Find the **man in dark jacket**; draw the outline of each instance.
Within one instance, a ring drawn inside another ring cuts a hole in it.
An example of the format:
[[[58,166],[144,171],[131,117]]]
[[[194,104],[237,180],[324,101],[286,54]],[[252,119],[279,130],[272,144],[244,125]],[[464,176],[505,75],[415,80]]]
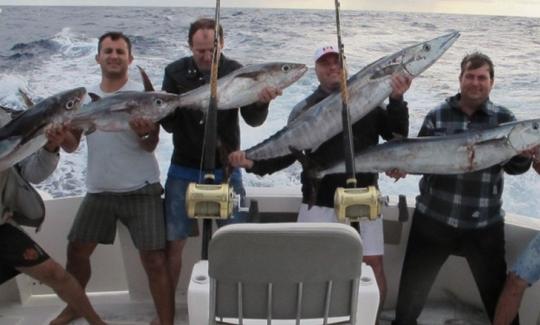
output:
[[[173,134],[174,149],[165,187],[165,210],[167,225],[167,256],[174,287],[176,288],[181,270],[182,251],[188,236],[195,234],[191,231],[196,224],[187,217],[185,210],[185,193],[189,183],[203,181],[201,172],[204,140],[205,116],[200,111],[190,110],[176,110],[176,112],[162,120],[161,124],[166,131]],[[162,89],[168,92],[180,94],[209,83],[212,58],[215,24],[215,20],[203,18],[192,23],[189,30],[188,42],[193,55],[174,62],[166,66]],[[222,182],[225,174],[223,161],[226,161],[228,153],[239,149],[240,143],[239,112],[249,126],[259,126],[265,121],[268,111],[268,103],[282,92],[278,89],[267,87],[258,94],[259,102],[237,109],[218,111],[217,118],[217,131],[218,145],[215,164],[216,183]],[[218,77],[222,77],[240,68],[241,64],[221,54],[219,64]],[[240,170],[234,169],[229,177],[236,194],[245,195]],[[227,222],[241,222],[241,215],[237,214]],[[223,48],[223,29],[219,26],[220,47]]]
[[[387,109],[378,107],[354,124],[352,130],[355,151],[361,150],[378,143],[380,135],[387,140],[392,139],[396,133],[406,137],[408,133],[408,111],[407,104],[403,99],[403,95],[410,86],[411,79],[401,75],[395,75],[392,79],[392,91]],[[314,179],[305,165],[301,175],[302,191],[302,203],[298,217],[298,222],[337,222],[334,207],[334,195],[336,188],[345,186],[348,176],[344,174],[327,175],[319,181]],[[320,84],[316,91],[294,107],[289,118],[289,123],[308,109],[339,89],[340,85],[340,68],[338,52],[333,46],[325,46],[315,51],[315,71]],[[364,245],[364,261],[373,268],[379,288],[382,306],[386,292],[386,284],[382,261],[384,245],[382,227],[382,218],[374,221],[360,221],[361,235]],[[297,156],[293,154],[283,157],[261,161],[252,161],[245,158],[244,152],[238,151],[229,155],[229,160],[232,166],[247,168],[247,171],[260,175],[269,174],[287,167],[296,161]],[[344,156],[343,134],[339,133],[324,143],[314,151],[306,155],[305,160],[310,164],[321,166],[327,165],[334,161],[343,160]],[[356,177],[359,188],[377,184],[378,174],[358,173]]]

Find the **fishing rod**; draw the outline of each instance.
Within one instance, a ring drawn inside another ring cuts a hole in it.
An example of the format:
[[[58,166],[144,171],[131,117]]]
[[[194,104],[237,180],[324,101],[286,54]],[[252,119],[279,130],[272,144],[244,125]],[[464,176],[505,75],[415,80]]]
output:
[[[351,226],[360,232],[359,220],[366,217],[370,219],[377,219],[380,215],[380,193],[375,186],[370,186],[366,188],[357,188],[357,183],[355,166],[354,161],[354,145],[352,131],[352,126],[349,107],[349,96],[347,84],[347,74],[345,61],[344,48],[341,35],[340,10],[340,4],[339,0],[335,0],[335,4],[337,35],[339,53],[340,75],[340,88],[342,103],[342,114],[343,136],[344,154],[347,178],[345,188],[337,188],[335,193],[334,202],[336,213],[338,220],[344,220],[349,219]]]
[[[207,113],[204,134],[202,168],[204,171],[204,183],[190,183],[186,192],[186,203],[187,213],[190,218],[203,219],[202,249],[201,260],[207,260],[209,243],[212,235],[212,219],[227,219],[232,215],[234,204],[234,194],[232,188],[227,182],[219,184],[216,183],[215,167],[217,138],[217,101],[218,97],[217,93],[218,77],[221,43],[222,37],[220,23],[220,0],[216,0],[214,36],[212,59],[210,73],[210,95],[209,108]]]
[[[204,182],[207,184],[213,184],[215,181],[214,168],[215,170],[215,154],[217,139],[217,85],[220,51],[219,25],[220,13],[220,0],[216,0],[214,37],[211,68],[210,75],[210,97],[209,108],[207,113],[204,133],[207,142],[205,147],[203,163],[205,173],[204,178]]]
[[[336,23],[340,70],[340,90],[342,102],[342,109],[341,114],[342,118],[343,136],[344,154],[346,169],[346,173],[348,177],[346,181],[346,188],[356,188],[357,182],[354,161],[354,146],[350,113],[348,102],[349,97],[347,85],[347,74],[345,61],[344,48],[341,35],[340,12],[340,4],[339,0],[335,0]],[[359,232],[359,222],[351,222],[351,225]]]
[[[345,61],[344,48],[341,36],[340,19],[340,4],[339,0],[335,0],[336,21],[337,31],[337,37],[339,54],[340,74],[340,88],[342,103],[342,110],[343,138],[345,158],[346,170],[348,177],[346,181],[346,188],[355,188],[357,184],[354,160],[354,146],[350,113],[348,105],[349,95],[347,85],[347,74]]]
[[[220,56],[221,43],[220,30],[220,0],[216,0],[214,35],[212,59],[210,73],[210,96],[209,107],[206,116],[203,145],[202,169],[204,170],[204,177],[203,184],[197,183],[190,183],[186,193],[186,201],[187,213],[190,218],[203,219],[202,247],[201,260],[207,260],[209,243],[212,235],[212,219],[226,219],[232,214],[232,198],[233,194],[228,184],[216,184],[215,166],[217,137],[217,86]]]

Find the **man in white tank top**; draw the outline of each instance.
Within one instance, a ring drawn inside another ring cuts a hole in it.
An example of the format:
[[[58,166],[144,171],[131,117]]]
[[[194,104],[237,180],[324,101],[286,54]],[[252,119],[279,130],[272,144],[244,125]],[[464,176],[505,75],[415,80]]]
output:
[[[154,152],[159,140],[159,126],[150,120],[139,118],[130,121],[131,130],[116,132],[104,132],[99,130],[87,135],[88,158],[87,181],[87,193],[80,207],[69,235],[68,256],[66,269],[73,274],[83,287],[88,283],[91,274],[90,257],[98,244],[113,244],[115,236],[117,220],[121,221],[129,230],[135,246],[139,251],[143,266],[148,276],[150,289],[157,311],[158,320],[161,325],[172,325],[174,317],[174,302],[164,250],[165,246],[165,225],[161,195],[163,190],[159,180],[159,168]],[[132,60],[130,40],[122,33],[110,32],[100,36],[96,61],[101,66],[102,76],[101,83],[87,90],[102,97],[111,95],[119,91],[134,90],[139,91],[144,88],[128,79],[128,67]],[[51,324],[53,325],[66,324],[79,316],[68,305]],[[71,142],[62,147],[68,152],[77,149],[83,130],[73,130]]]

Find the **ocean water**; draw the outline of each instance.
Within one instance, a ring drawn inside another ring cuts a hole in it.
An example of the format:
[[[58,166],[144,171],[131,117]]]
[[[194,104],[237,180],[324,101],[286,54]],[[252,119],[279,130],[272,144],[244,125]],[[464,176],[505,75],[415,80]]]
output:
[[[17,88],[26,89],[36,100],[69,88],[92,85],[99,81],[99,68],[94,59],[97,48],[97,38],[106,31],[115,30],[122,31],[132,38],[135,60],[129,72],[134,79],[140,79],[135,66],[140,65],[147,71],[156,88],[160,87],[165,66],[172,61],[190,54],[187,44],[187,31],[190,23],[198,17],[214,17],[212,8],[64,7],[42,7],[2,6],[0,10],[0,106],[22,107],[22,101],[17,95]],[[350,72],[356,72],[370,62],[414,43],[430,39],[453,30],[459,30],[462,36],[441,59],[414,81],[406,96],[410,110],[411,136],[416,135],[426,113],[444,98],[458,92],[459,61],[467,53],[478,50],[490,55],[495,64],[495,84],[491,97],[494,102],[509,107],[519,119],[540,117],[540,18],[353,11],[342,11],[342,35]],[[247,148],[261,141],[283,127],[291,108],[318,86],[313,70],[312,55],[316,47],[336,43],[334,12],[329,10],[237,9],[224,8],[220,14],[225,32],[225,54],[245,64],[278,61],[306,63],[311,68],[302,79],[287,89],[281,97],[272,102],[268,118],[263,126],[256,128],[242,125],[242,148]],[[38,187],[56,197],[84,194],[85,190],[86,162],[86,147],[84,142],[74,154],[62,154],[60,166],[50,178]],[[531,171],[519,176],[505,176],[504,207],[507,211],[540,218],[540,177]],[[246,173],[244,179],[247,186],[269,186],[299,185],[300,165],[294,165],[287,169],[262,178]],[[411,176],[396,182],[381,174],[380,187],[385,194],[404,194],[412,196],[417,194],[419,177]],[[162,132],[159,146],[156,152],[164,182],[172,150],[170,134]]]

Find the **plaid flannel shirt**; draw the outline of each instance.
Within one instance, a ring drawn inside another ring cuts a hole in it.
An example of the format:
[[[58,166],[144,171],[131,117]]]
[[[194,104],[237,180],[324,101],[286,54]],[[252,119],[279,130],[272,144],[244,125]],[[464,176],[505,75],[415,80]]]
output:
[[[457,175],[424,175],[419,183],[420,194],[417,198],[416,206],[417,212],[435,219],[456,228],[468,229],[481,228],[502,220],[505,214],[502,209],[503,171],[512,174],[520,174],[526,172],[530,166],[531,160],[521,156],[516,156],[504,164],[499,164],[483,170]],[[515,120],[513,113],[504,107],[496,105],[488,100],[471,117],[460,111],[459,104],[460,94],[448,98],[440,105],[428,113],[419,132],[418,136],[437,136],[450,135],[472,129],[482,129]]]

